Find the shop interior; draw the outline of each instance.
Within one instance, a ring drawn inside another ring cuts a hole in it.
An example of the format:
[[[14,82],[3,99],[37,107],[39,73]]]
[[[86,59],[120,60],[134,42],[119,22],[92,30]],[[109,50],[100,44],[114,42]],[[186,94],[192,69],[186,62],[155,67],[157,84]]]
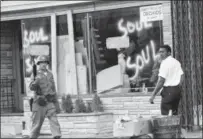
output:
[[[76,47],[76,51],[78,47],[83,47],[87,52],[83,53],[83,63],[89,63],[85,61],[90,60],[92,69],[92,81],[96,83],[92,85],[94,90],[98,91],[101,84],[106,82],[111,74],[110,69],[115,67],[117,65],[123,65],[123,71],[121,71],[124,76],[121,82],[118,82],[117,87],[113,82],[118,80],[121,75],[117,74],[115,78],[108,82],[113,85],[108,87],[103,87],[103,89],[108,89],[102,91],[107,91],[111,89],[116,88],[120,86],[124,88],[129,88],[128,92],[141,92],[143,88],[152,89],[154,88],[158,77],[157,78],[159,64],[158,60],[158,49],[161,44],[163,44],[162,21],[141,22],[139,14],[139,7],[135,7],[131,8],[125,8],[113,10],[99,11],[87,13],[77,14],[74,15],[74,24]],[[102,72],[108,71],[109,70],[109,73],[103,73],[106,78],[99,79],[98,75]],[[92,52],[91,58],[86,58],[89,52],[87,47],[91,47],[90,53]],[[88,46],[88,41],[90,42]],[[102,80],[104,81],[97,81]]]

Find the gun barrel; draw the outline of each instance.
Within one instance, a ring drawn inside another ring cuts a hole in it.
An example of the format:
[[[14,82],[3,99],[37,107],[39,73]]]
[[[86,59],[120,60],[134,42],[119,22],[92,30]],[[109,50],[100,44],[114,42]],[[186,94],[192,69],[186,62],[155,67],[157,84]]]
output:
[[[37,68],[35,63],[33,66],[33,70],[34,80],[37,74]]]

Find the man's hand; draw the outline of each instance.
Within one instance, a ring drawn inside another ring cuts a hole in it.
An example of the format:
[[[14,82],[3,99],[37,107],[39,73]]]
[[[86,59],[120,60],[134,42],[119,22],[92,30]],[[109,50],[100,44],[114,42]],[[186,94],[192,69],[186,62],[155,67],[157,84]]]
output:
[[[34,84],[39,84],[40,80],[41,80],[41,76],[39,75],[37,75],[34,79],[33,73],[31,76],[31,83]]]
[[[37,83],[33,82],[32,82],[29,87],[30,87],[30,90],[34,91],[38,91],[39,87],[39,85]]]
[[[154,100],[155,96],[151,96],[149,100],[150,103],[153,104],[154,104]]]
[[[155,88],[150,99],[149,100],[150,103],[153,104],[155,103],[153,101],[156,95],[160,90],[162,88],[165,81],[165,78],[164,78],[160,76],[159,77],[159,78]]]

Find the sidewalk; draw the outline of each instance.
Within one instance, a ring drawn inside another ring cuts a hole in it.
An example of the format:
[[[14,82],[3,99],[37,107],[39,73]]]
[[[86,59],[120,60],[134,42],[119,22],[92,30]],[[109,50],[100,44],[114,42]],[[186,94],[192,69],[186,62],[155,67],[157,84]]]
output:
[[[199,132],[188,132],[185,138],[187,139],[188,137],[188,139],[191,138],[202,139],[202,131],[197,131]],[[41,137],[42,139],[45,138],[50,138],[50,139],[53,137],[50,135],[42,135],[38,138],[40,139]],[[19,135],[15,137],[15,138],[21,138],[23,137]],[[14,138],[14,137],[0,137],[3,138]],[[65,138],[68,139],[64,136],[62,136],[62,139],[64,138],[65,139]],[[113,136],[112,139],[115,139]],[[26,139],[26,138],[27,137],[23,138]],[[108,139],[110,139],[109,137]]]
[[[185,138],[196,138],[201,139],[202,137],[202,130],[200,131],[186,132],[183,133]],[[13,137],[15,136],[1,136],[1,138],[25,138],[25,139],[28,137],[22,137],[22,135],[16,135],[18,136]],[[42,138],[51,138],[53,137],[49,134],[43,134],[41,135],[40,135],[39,139]],[[63,136],[62,135],[62,139],[64,138],[64,139],[67,137]],[[115,139],[113,136],[112,139]]]
[[[202,131],[197,131],[193,132],[189,132],[186,134],[186,138],[202,138]]]
[[[185,129],[181,129],[182,136],[186,138],[202,138],[202,129],[200,129],[193,131],[186,131]]]

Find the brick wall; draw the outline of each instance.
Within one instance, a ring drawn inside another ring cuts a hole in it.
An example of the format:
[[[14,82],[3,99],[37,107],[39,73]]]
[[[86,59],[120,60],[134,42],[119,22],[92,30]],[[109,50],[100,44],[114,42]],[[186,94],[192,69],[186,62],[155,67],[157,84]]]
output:
[[[121,96],[112,95],[108,95],[100,96],[104,107],[104,111],[107,112],[111,112],[113,113],[115,118],[114,119],[119,116],[121,116],[127,114],[130,116],[134,117],[139,114],[144,116],[145,117],[160,115],[160,108],[161,96],[156,96],[155,100],[155,104],[150,104],[149,102],[150,94],[145,95],[140,93],[136,93],[138,94],[128,94]],[[24,111],[29,112],[30,110],[28,99],[29,98],[25,98],[24,103]],[[88,101],[92,100],[92,97],[90,96],[86,97],[83,97],[84,101]],[[74,104],[76,97],[73,97],[72,100]],[[60,104],[61,103],[61,99],[59,99]]]
[[[126,114],[127,114],[131,117],[134,118],[138,115],[140,114],[141,115],[144,117],[147,117],[156,115],[160,115],[160,97],[157,97],[155,101],[155,104],[149,104],[149,97],[151,96],[135,96],[131,97],[123,97],[107,98],[103,98],[101,99],[104,105],[104,108],[106,112],[110,112],[110,111],[114,113],[114,121],[118,116],[122,116]]]
[[[112,96],[106,97],[108,96],[101,96],[101,100],[103,104],[105,113],[106,112],[112,112],[114,115],[114,122],[119,116],[123,116],[127,114],[132,118],[134,118],[138,115],[142,115],[143,117],[147,117],[159,115],[161,114],[160,109],[161,96],[156,96],[154,103],[155,104],[150,104],[149,101],[150,95],[143,95],[139,93],[136,95],[130,95],[126,94],[126,95],[121,97]],[[84,98],[85,101],[89,101],[93,98]],[[73,99],[73,103],[75,100],[76,99]]]
[[[79,138],[98,137],[112,137],[113,135],[113,114],[111,113],[91,113],[89,114],[59,114],[58,116],[58,120],[61,127],[62,136],[68,138]],[[41,130],[41,134],[51,134],[49,123],[48,119],[45,119]]]
[[[88,114],[59,114],[58,117],[59,122],[61,127],[62,135],[63,137],[70,138],[77,138],[98,137],[112,137],[113,135],[113,114],[111,113],[92,113]],[[21,134],[22,132],[22,122],[26,120],[26,128],[29,128],[31,112],[25,112],[23,117],[23,114],[19,115],[9,115],[1,116],[1,135],[4,135],[9,134],[15,136],[15,134]],[[51,134],[50,128],[48,120],[49,119],[45,119],[41,130],[41,134]],[[7,131],[3,130],[3,129],[7,128]],[[9,132],[8,128],[10,128]],[[7,132],[9,133],[4,133]]]
[[[113,114],[112,120],[115,121],[118,117],[123,116],[127,114],[133,119],[138,115],[140,115],[144,117],[149,117],[151,116],[160,115],[160,105],[161,97],[159,96],[156,97],[154,102],[156,103],[154,104],[149,104],[149,101],[150,95],[144,95],[139,93],[139,94],[120,96],[121,97],[111,96],[101,96],[101,99],[104,107],[104,111],[107,112],[112,112]],[[45,121],[45,122],[42,127],[42,133],[46,134],[50,134],[51,133],[50,130],[47,118]],[[25,117],[28,117],[30,116],[30,111],[29,113],[30,107],[29,109],[29,104],[26,97],[26,100],[25,98],[24,103]],[[63,121],[63,119],[67,119],[64,117],[60,117],[59,115],[59,121],[63,127],[64,124]],[[83,97],[84,101],[89,101],[93,98],[91,97]],[[65,125],[70,126],[73,124],[68,123]],[[75,102],[75,98],[72,98],[73,103]],[[65,132],[64,134],[69,133],[64,131]],[[27,119],[29,122],[29,119],[27,118],[24,119]],[[104,123],[101,121],[102,124],[106,124]],[[64,126],[63,129],[66,130]],[[58,101],[61,102],[61,100]],[[85,123],[88,124],[88,122]]]
[[[101,100],[102,100],[104,106],[104,110],[106,113],[95,116],[93,115],[95,114],[82,114],[84,115],[78,114],[60,114],[58,115],[58,119],[62,129],[62,135],[65,136],[71,137],[75,137],[75,135],[82,135],[87,137],[94,136],[100,137],[104,136],[108,137],[112,136],[113,128],[113,123],[119,116],[123,116],[127,114],[133,119],[138,115],[145,117],[160,115],[160,101],[161,97],[157,96],[155,99],[155,104],[149,104],[148,100],[149,100],[150,95],[138,94],[131,94],[133,95],[128,94],[128,95],[118,97],[114,96],[101,96]],[[28,128],[29,126],[30,118],[31,114],[28,101],[28,98],[25,98],[24,103],[24,116],[22,115],[17,116],[13,115],[5,116],[1,116],[1,127],[5,126],[6,125],[16,125],[16,127],[18,127],[22,128],[22,120],[26,121],[26,124]],[[44,123],[42,127],[41,133],[46,134],[51,134],[48,119],[45,119]],[[91,97],[84,97],[84,101],[89,101],[93,98]],[[73,98],[73,103],[75,100],[75,98]],[[109,112],[111,112],[114,114],[109,114]]]

